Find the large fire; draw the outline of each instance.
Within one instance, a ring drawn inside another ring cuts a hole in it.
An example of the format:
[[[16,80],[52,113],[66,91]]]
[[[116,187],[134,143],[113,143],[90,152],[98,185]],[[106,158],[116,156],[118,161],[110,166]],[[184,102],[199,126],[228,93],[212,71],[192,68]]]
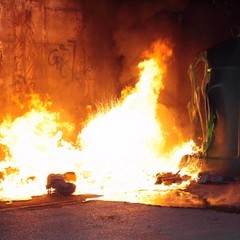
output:
[[[22,116],[14,119],[7,116],[0,126],[0,200],[7,201],[21,199],[28,199],[34,196],[46,194],[46,179],[49,174],[56,173],[75,172],[77,177],[75,194],[93,193],[102,195],[106,198],[113,199],[124,195],[127,201],[131,201],[132,196],[125,193],[136,193],[143,190],[156,190],[167,189],[174,186],[155,185],[156,174],[160,172],[171,172],[175,173],[179,171],[178,166],[183,155],[193,153],[193,141],[183,142],[180,131],[174,125],[171,114],[158,100],[159,95],[164,86],[163,82],[167,69],[167,65],[173,54],[171,46],[167,41],[156,41],[151,49],[145,53],[145,59],[138,66],[140,71],[138,83],[131,89],[127,88],[122,93],[122,97],[116,102],[111,103],[111,107],[106,107],[99,109],[98,113],[89,117],[89,121],[79,134],[76,143],[69,142],[63,139],[63,131],[70,131],[71,125],[66,123],[61,123],[59,114],[48,110],[49,103],[41,101],[35,94],[32,98],[32,108]],[[184,185],[177,185],[178,189]]]

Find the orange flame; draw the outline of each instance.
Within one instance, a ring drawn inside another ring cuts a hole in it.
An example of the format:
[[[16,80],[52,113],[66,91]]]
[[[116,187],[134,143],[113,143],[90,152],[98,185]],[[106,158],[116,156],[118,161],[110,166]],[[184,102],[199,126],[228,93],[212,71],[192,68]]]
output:
[[[170,42],[159,42],[154,43],[150,51],[145,53],[145,60],[138,65],[140,72],[139,80],[134,88],[129,91],[123,91],[122,98],[109,109],[100,109],[97,115],[92,117],[78,136],[78,141],[75,145],[63,140],[61,130],[63,126],[59,119],[59,114],[48,111],[48,105],[42,102],[37,98],[33,98],[34,103],[31,110],[22,116],[12,121],[9,117],[0,125],[0,158],[0,192],[0,200],[25,199],[46,193],[46,178],[51,173],[64,173],[68,171],[74,171],[77,175],[77,187],[76,194],[83,193],[93,193],[111,196],[115,194],[138,191],[142,189],[149,189],[160,188],[154,184],[157,172],[166,171],[177,172],[180,159],[185,154],[191,153],[193,144],[191,141],[186,143],[182,142],[177,146],[173,146],[171,151],[166,151],[166,144],[172,144],[165,141],[169,130],[158,120],[162,118],[171,118],[171,113],[162,107],[159,108],[158,97],[164,87],[163,82],[167,69],[167,65],[173,54]],[[179,131],[173,126],[176,135],[181,135]],[[156,109],[162,115],[156,116]],[[64,127],[72,127],[66,123]]]

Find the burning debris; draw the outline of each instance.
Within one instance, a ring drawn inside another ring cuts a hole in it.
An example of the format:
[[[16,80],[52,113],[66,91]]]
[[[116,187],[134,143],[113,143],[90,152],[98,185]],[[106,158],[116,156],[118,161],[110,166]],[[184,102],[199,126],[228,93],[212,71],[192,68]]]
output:
[[[48,190],[48,194],[55,193],[62,195],[71,195],[75,190],[76,189],[76,185],[71,182],[76,182],[76,174],[73,172],[67,172],[64,174],[49,174],[47,178],[47,182],[46,189]],[[51,190],[54,189],[54,191]]]
[[[181,176],[180,174],[180,170],[176,173],[168,172],[158,173],[156,177],[157,178],[155,184],[161,184],[168,185],[177,184],[181,184],[182,182],[190,180],[191,178],[190,176],[186,175]]]

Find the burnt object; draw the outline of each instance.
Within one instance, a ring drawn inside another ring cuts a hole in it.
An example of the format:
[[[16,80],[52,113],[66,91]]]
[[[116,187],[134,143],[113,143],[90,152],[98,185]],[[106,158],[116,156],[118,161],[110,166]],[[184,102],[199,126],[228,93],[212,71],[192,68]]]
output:
[[[214,172],[206,171],[207,172],[202,172],[198,173],[198,175],[197,182],[202,184],[209,183],[223,183],[224,181],[224,180],[223,176],[220,175]]]
[[[73,172],[68,172],[64,174],[49,174],[47,178],[47,182],[46,189],[48,190],[48,194],[55,193],[66,196],[69,195],[70,195],[75,191],[76,187],[76,185],[71,181],[76,181],[76,174]]]
[[[209,105],[209,115],[212,115],[214,127],[210,141],[206,152],[207,156],[215,158],[215,157],[230,158],[234,159],[238,158],[240,153],[239,150],[240,143],[239,139],[240,133],[239,129],[240,125],[239,121],[240,93],[240,38],[236,38],[208,50],[207,57],[208,62],[209,80],[206,87],[206,94]]]
[[[160,184],[169,185],[176,184],[180,184],[184,181],[186,181],[190,179],[190,177],[186,175],[181,176],[179,173],[181,172],[179,170],[177,173],[167,172],[158,173],[156,176],[156,180],[155,184]]]
[[[192,98],[189,103],[188,107],[190,115],[191,124],[193,129],[193,135],[194,141],[199,143],[201,150],[199,154],[202,164],[201,171],[206,172],[214,172],[219,175],[226,176],[236,176],[240,175],[240,38],[238,37],[226,41],[200,53],[195,62],[191,65],[189,70],[192,87]],[[203,72],[199,78],[199,66],[202,65]]]

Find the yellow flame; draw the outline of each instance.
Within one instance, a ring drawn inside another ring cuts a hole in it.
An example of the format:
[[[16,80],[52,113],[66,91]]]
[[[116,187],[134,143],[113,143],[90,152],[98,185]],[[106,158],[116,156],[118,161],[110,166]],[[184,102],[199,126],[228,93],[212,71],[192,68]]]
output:
[[[128,95],[124,92],[123,99],[109,110],[98,114],[94,119],[90,121],[80,134],[79,137],[83,162],[82,170],[88,175],[87,181],[94,182],[93,191],[99,193],[112,195],[120,192],[133,191],[137,189],[149,189],[153,187],[156,180],[156,173],[164,171],[168,171],[177,172],[180,159],[184,154],[191,153],[193,142],[181,143],[181,147],[176,147],[170,152],[164,151],[166,143],[165,141],[167,133],[163,128],[162,124],[157,119],[156,112],[158,105],[158,97],[160,92],[163,87],[163,78],[166,71],[166,65],[169,59],[172,55],[172,50],[165,43],[157,42],[153,46],[153,52],[147,52],[148,59],[141,62],[138,66],[140,70],[140,77],[134,89],[132,89]],[[81,184],[82,187],[90,185]],[[169,118],[170,116],[163,116],[162,117]],[[162,114],[166,114],[165,110]]]
[[[63,141],[62,138],[62,132],[58,130],[58,114],[47,111],[44,105],[39,102],[39,110],[34,108],[21,117],[18,118],[13,121],[9,118],[4,121],[0,127],[0,142],[2,147],[6,146],[4,151],[5,159],[1,159],[0,164],[0,171],[2,176],[2,180],[0,186],[0,199],[24,199],[36,195],[41,195],[46,193],[46,183],[47,175],[52,172],[65,172],[75,168],[75,164],[73,161],[79,158],[78,153],[71,144]]]
[[[97,115],[91,118],[84,129],[79,134],[77,143],[73,144],[63,140],[61,129],[63,127],[58,114],[48,110],[48,105],[42,102],[37,97],[32,100],[38,104],[32,104],[32,109],[24,115],[13,120],[7,118],[0,126],[0,170],[0,200],[25,199],[46,193],[46,184],[47,176],[51,173],[64,173],[68,171],[74,171],[77,175],[77,189],[76,194],[83,193],[94,193],[108,196],[123,192],[132,192],[144,189],[152,189],[160,187],[153,184],[156,180],[156,173],[166,171],[177,172],[180,159],[183,155],[191,153],[193,144],[191,141],[186,143],[182,142],[177,146],[173,146],[170,151],[166,151],[166,145],[171,144],[165,141],[169,131],[158,119],[165,118],[171,118],[170,113],[164,110],[161,117],[156,116],[157,108],[160,115],[163,108],[159,108],[158,98],[160,91],[164,88],[163,81],[167,68],[167,64],[173,53],[169,43],[159,41],[154,43],[150,51],[145,53],[146,58],[138,66],[140,70],[139,80],[134,88],[127,92],[123,91],[122,97],[109,109],[100,109]],[[173,126],[175,134],[181,135],[179,131]]]

